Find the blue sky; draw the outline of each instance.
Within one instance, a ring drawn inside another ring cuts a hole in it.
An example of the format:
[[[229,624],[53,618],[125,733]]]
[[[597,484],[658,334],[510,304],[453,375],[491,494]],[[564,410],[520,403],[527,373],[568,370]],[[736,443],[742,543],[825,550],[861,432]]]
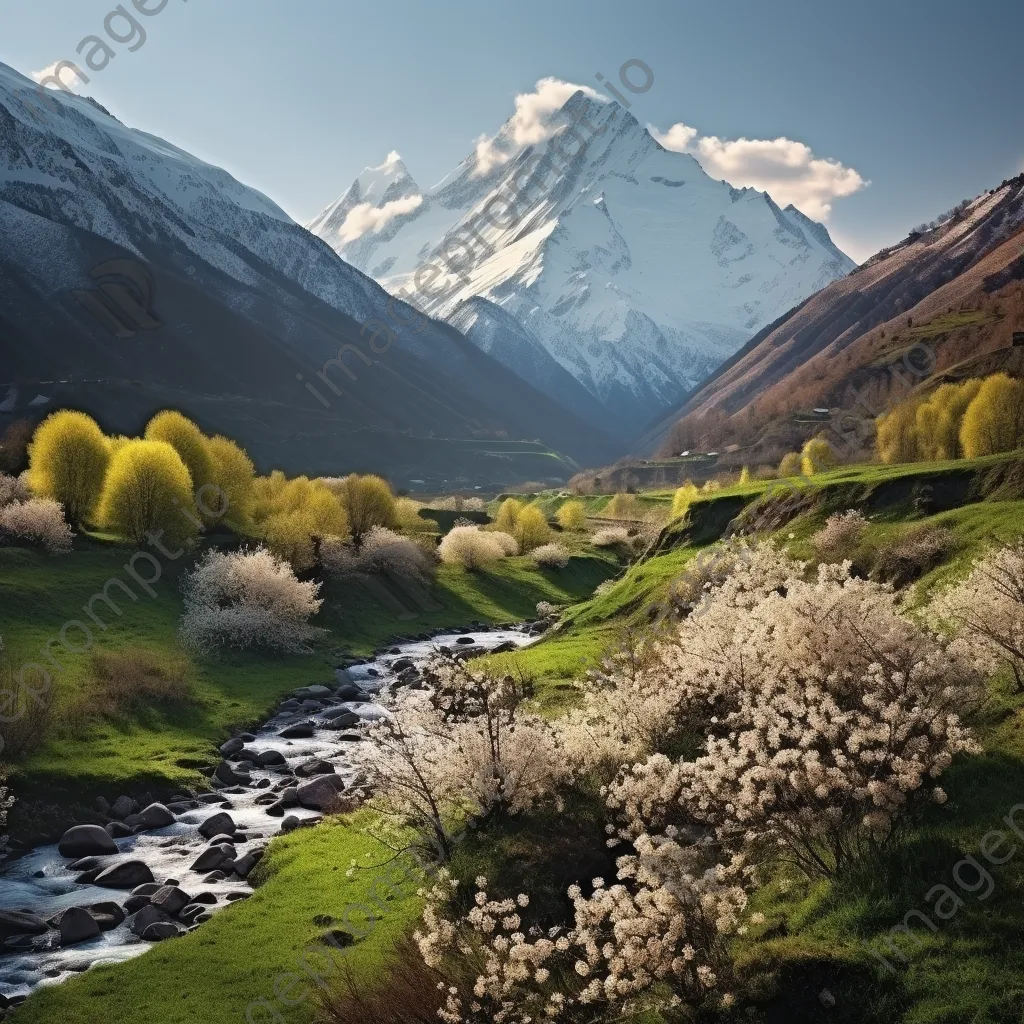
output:
[[[632,113],[668,134],[670,143],[690,148],[711,172],[739,184],[763,184],[825,220],[840,246],[860,260],[956,203],[1024,170],[1024,106],[1019,101],[1024,5],[1006,0],[860,0],[856,3],[791,0],[690,3],[683,0],[519,0],[514,5],[465,0],[361,0],[169,0],[159,14],[142,19],[148,38],[133,52],[113,42],[116,57],[83,88],[126,123],[166,138],[265,192],[299,221],[307,220],[346,189],[359,171],[397,149],[422,188],[433,184],[467,154],[480,134],[493,133],[514,110],[514,98],[547,76],[600,88],[596,72],[615,82],[622,62],[638,57],[654,71],[654,86],[634,101]],[[101,34],[113,0],[9,0],[0,10],[0,60],[27,74],[65,58],[81,63],[75,48],[87,34]],[[154,10],[161,0],[136,0]]]

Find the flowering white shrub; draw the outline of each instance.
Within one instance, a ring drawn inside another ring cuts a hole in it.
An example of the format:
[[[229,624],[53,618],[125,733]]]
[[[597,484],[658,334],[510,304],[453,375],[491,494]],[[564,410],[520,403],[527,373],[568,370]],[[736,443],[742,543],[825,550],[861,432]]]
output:
[[[14,476],[0,472],[0,509],[15,502],[23,502],[30,500],[31,494],[23,476]]]
[[[497,532],[480,530],[475,524],[468,526],[456,526],[445,535],[439,546],[438,553],[442,561],[449,564],[457,564],[469,570],[475,570],[490,562],[498,560],[506,556],[506,547],[500,539]]]
[[[370,573],[393,575],[425,582],[429,579],[434,568],[434,558],[423,547],[399,533],[385,527],[374,526],[363,536],[361,545],[358,550],[337,538],[327,538],[320,546],[320,559],[325,571],[334,576],[345,576]]]
[[[708,720],[727,711],[726,695],[736,687],[729,673],[729,621],[804,573],[805,566],[769,545],[730,545],[693,560],[684,575],[676,581],[678,601],[688,597],[686,627],[670,626],[658,639],[630,637],[589,674],[584,684],[581,705],[556,722],[569,763],[576,771],[606,770],[669,748],[682,733],[703,733]],[[709,621],[702,628],[697,625],[707,616]]]
[[[735,928],[747,899],[733,880],[738,873],[733,867],[701,867],[697,855],[671,841],[639,841],[637,856],[620,860],[619,876],[624,882],[606,888],[603,878],[592,879],[593,895],[586,898],[578,884],[568,889],[575,915],[571,928],[525,928],[522,917],[531,904],[527,893],[512,899],[492,899],[487,892],[487,878],[476,878],[475,906],[463,917],[452,920],[445,911],[456,886],[446,877],[431,891],[424,915],[424,926],[414,936],[426,964],[438,970],[454,962],[460,984],[450,985],[440,1016],[446,1023],[519,1024],[562,1018],[579,1021],[620,1019],[640,1011],[703,1002],[730,971],[722,937]]]
[[[519,543],[512,535],[501,531],[487,531],[489,535],[495,539],[500,545],[505,556],[512,557],[519,555],[520,551]]]
[[[442,862],[448,859],[452,846],[450,828],[460,814],[469,814],[476,822],[517,814],[553,792],[562,772],[553,729],[545,720],[524,710],[528,691],[510,675],[499,679],[470,671],[463,662],[450,658],[436,658],[423,669],[429,691],[400,692],[389,715],[374,726],[368,743],[359,746],[377,809],[397,824],[415,829]]]
[[[850,556],[859,544],[868,525],[867,521],[859,511],[851,509],[843,513],[831,515],[826,521],[824,527],[811,537],[811,543],[820,560],[837,561]]]
[[[559,614],[559,607],[551,602],[541,601],[535,605],[536,614],[538,619],[547,620],[554,620],[558,618]]]
[[[73,534],[65,519],[61,504],[51,499],[30,499],[22,501],[15,501],[0,508],[0,539],[10,543],[25,543],[39,547],[51,554],[65,554],[71,552]]]
[[[630,540],[628,530],[624,527],[608,527],[597,531],[592,535],[591,540],[592,545],[596,547],[609,547],[620,545],[628,544]]]
[[[530,553],[532,560],[539,566],[561,569],[568,565],[570,555],[568,549],[562,544],[556,542],[543,545],[533,549]]]
[[[308,653],[314,640],[322,632],[306,621],[320,610],[322,600],[317,597],[321,584],[315,581],[299,581],[288,563],[261,546],[255,549],[230,552],[210,551],[182,581],[185,609],[179,628],[184,643],[193,649],[207,651],[224,646],[243,648],[251,647],[297,653]]]
[[[1018,690],[1024,691],[1024,539],[997,549],[976,562],[966,578],[938,597],[933,604],[933,610],[939,618],[952,626],[956,634],[956,646],[967,654],[983,672],[993,673],[1006,664],[1011,668]]]
[[[887,838],[899,814],[928,794],[941,803],[945,795],[933,784],[958,752],[975,751],[976,745],[960,716],[979,701],[978,680],[964,658],[900,614],[894,593],[875,582],[850,578],[848,565],[821,565],[813,582],[792,575],[779,589],[745,588],[741,582],[750,569],[744,565],[712,594],[706,615],[686,619],[678,629],[677,656],[661,655],[671,671],[663,682],[679,695],[676,722],[707,720],[704,754],[691,762],[656,755],[624,771],[610,790],[609,803],[624,816],[626,836],[674,825],[711,829],[725,848],[782,852],[810,873],[831,873]]]

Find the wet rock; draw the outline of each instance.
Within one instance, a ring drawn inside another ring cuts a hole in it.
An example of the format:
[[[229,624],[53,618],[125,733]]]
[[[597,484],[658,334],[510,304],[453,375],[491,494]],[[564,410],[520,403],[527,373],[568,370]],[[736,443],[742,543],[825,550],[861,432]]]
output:
[[[135,800],[125,795],[117,798],[112,807],[112,812],[116,818],[123,819],[137,810],[137,805]]]
[[[317,810],[326,810],[335,802],[337,795],[345,789],[345,785],[342,779],[335,774],[319,776],[298,786],[296,790],[296,795],[301,806]]]
[[[249,898],[252,894],[248,892],[240,891],[228,893],[225,898],[229,902],[235,902]]]
[[[0,939],[18,935],[37,935],[45,933],[48,929],[47,923],[40,917],[31,913],[15,911],[0,911]]]
[[[282,822],[282,832],[290,832],[300,827],[301,821],[296,815],[288,815]]]
[[[298,699],[323,698],[331,695],[331,688],[327,686],[319,684],[314,684],[296,689],[293,693],[294,697]]]
[[[205,872],[219,869],[226,870],[226,865],[233,862],[235,855],[235,849],[227,844],[223,844],[218,846],[210,847],[203,851],[190,867],[190,871]]]
[[[191,901],[190,896],[177,886],[165,885],[151,896],[151,906],[163,911],[173,917]]]
[[[98,796],[96,800],[96,804],[101,814],[111,818],[113,813],[112,808],[108,801],[102,796]]]
[[[235,822],[230,815],[225,812],[218,812],[201,823],[198,828],[199,834],[208,839],[220,834],[234,834],[236,830]]]
[[[193,921],[193,925],[197,925],[203,923],[212,919],[213,914],[209,912],[199,914]]]
[[[269,749],[258,754],[258,763],[265,767],[285,764],[286,760],[283,754],[277,750]]]
[[[58,851],[62,856],[75,859],[92,855],[103,855],[117,853],[118,849],[110,835],[100,825],[77,825],[65,832],[58,845]]]
[[[72,907],[60,912],[50,919],[50,924],[59,930],[62,946],[68,946],[92,939],[100,934],[100,929],[97,922],[87,910],[81,907]]]
[[[240,733],[238,738],[242,740],[247,743],[252,742],[256,739],[255,735],[249,732]]]
[[[107,862],[106,858],[94,857],[85,857],[77,860],[68,865],[68,869],[74,871],[87,871],[95,869],[102,869],[107,866]]]
[[[240,738],[236,737],[230,739],[220,746],[218,749],[222,756],[226,758],[244,748],[244,741]]]
[[[275,817],[283,817],[285,809],[285,805],[279,800],[274,803],[270,804],[266,807],[265,813],[270,816]]]
[[[158,802],[149,804],[139,815],[142,824],[148,829],[158,829],[173,824],[175,820],[174,814],[164,805]]]
[[[314,726],[308,722],[303,722],[288,726],[279,732],[279,736],[286,739],[311,738],[314,734]]]
[[[190,903],[181,910],[178,916],[180,920],[190,924],[200,915],[207,912],[207,908],[205,904],[199,903]]]
[[[166,805],[168,810],[175,815],[179,815],[185,813],[199,806],[198,801],[190,801],[186,802],[173,802]]]
[[[339,687],[335,692],[335,696],[339,699],[345,701],[353,701],[365,699],[366,695],[359,686],[353,683],[348,683]]]
[[[105,831],[109,834],[112,839],[124,838],[132,834],[132,830],[122,822],[118,821],[113,821],[104,826]]]
[[[222,871],[216,870],[209,873],[202,881],[207,884],[212,884],[223,881],[226,877],[226,874]]]
[[[336,770],[334,765],[329,762],[320,759],[314,758],[297,765],[294,770],[296,776],[304,778],[309,778],[322,775],[334,774]]]
[[[209,891],[205,891],[193,896],[192,901],[194,903],[201,903],[211,905],[216,904],[218,900],[217,896],[213,893]]]
[[[218,803],[226,801],[221,793],[204,793],[199,795],[198,799],[202,804]]]
[[[47,951],[58,948],[60,944],[60,933],[53,929],[48,929],[42,934],[26,934],[13,936],[3,939],[0,946],[4,952],[31,952],[35,953]]]
[[[151,906],[146,906],[130,916],[127,920],[129,931],[142,938],[146,929],[157,923],[173,923],[167,912]]]
[[[336,727],[345,728],[357,724],[360,720],[359,716],[346,707],[335,707],[328,709],[321,713],[320,718],[325,721],[337,723]]]
[[[135,886],[148,882],[153,882],[154,878],[150,869],[144,862],[137,860],[130,860],[110,867],[101,872],[95,880],[95,884],[102,887],[132,890]]]
[[[180,930],[177,925],[172,922],[164,922],[160,921],[149,925],[141,934],[142,940],[154,942],[179,936]]]
[[[476,643],[476,641],[473,637],[465,636],[461,636],[463,637],[458,637],[455,641],[456,644],[463,645],[472,645]]]
[[[246,878],[259,861],[261,857],[254,853],[247,853],[235,861],[234,871],[242,878]]]
[[[505,641],[491,649],[490,653],[497,654],[512,652],[516,650],[517,648],[514,642],[510,641]]]
[[[140,895],[151,896],[162,886],[154,881],[141,884],[132,889],[130,893],[131,897]]]
[[[75,880],[76,884],[92,884],[102,871],[102,868],[97,868],[86,871],[76,875]]]
[[[93,918],[101,931],[108,931],[119,926],[126,919],[126,911],[115,902],[109,901],[89,905],[84,908]]]
[[[413,659],[406,657],[394,660],[390,667],[395,673],[414,667]]]
[[[146,895],[135,895],[130,897],[125,901],[124,908],[125,913],[130,915],[149,905],[151,901],[150,896]]]
[[[257,781],[255,785],[256,788],[261,789],[269,788],[272,782],[268,779],[264,778]]]
[[[297,786],[287,786],[281,790],[280,799],[282,806],[287,807],[293,807],[298,806]]]
[[[344,733],[334,738],[340,742],[360,742],[366,740],[363,735],[356,733]]]
[[[213,779],[227,786],[233,786],[241,783],[247,781],[247,778],[235,772],[227,761],[222,761],[215,769],[213,775]]]
[[[233,757],[236,761],[247,762],[251,764],[258,763],[259,756],[257,752],[246,748],[243,749],[236,752]]]
[[[164,886],[178,886],[180,883],[178,879],[174,878],[166,878],[163,883]]]
[[[254,799],[254,804],[258,806],[265,806],[273,804],[277,802],[278,798],[274,793],[266,793],[258,796]]]

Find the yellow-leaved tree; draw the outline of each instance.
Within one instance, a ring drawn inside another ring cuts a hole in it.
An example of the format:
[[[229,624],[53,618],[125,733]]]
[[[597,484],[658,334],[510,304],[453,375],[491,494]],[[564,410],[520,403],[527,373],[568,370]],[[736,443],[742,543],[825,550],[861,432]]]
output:
[[[176,450],[189,471],[194,491],[214,482],[214,465],[207,438],[196,424],[179,412],[172,410],[165,410],[156,414],[147,425],[144,432],[145,439],[166,442]]]
[[[907,401],[897,405],[889,412],[879,417],[877,421],[876,450],[880,459],[886,463],[903,463],[917,461],[920,457],[920,449],[917,430],[917,401]]]
[[[697,487],[691,480],[687,480],[684,484],[675,491],[672,504],[671,512],[672,518],[680,518],[686,514],[692,502],[700,495],[700,491]]]
[[[103,525],[138,545],[142,545],[150,534],[156,535],[160,543],[167,545],[189,540],[197,534],[199,517],[193,500],[192,481],[188,470],[177,451],[167,442],[144,439],[133,439],[118,448],[110,462],[98,508],[98,518]]]
[[[37,428],[28,447],[30,487],[39,496],[55,500],[63,506],[66,519],[72,526],[80,526],[93,514],[101,493],[110,456],[107,440],[96,422],[86,414],[78,411],[62,410],[49,415]]]
[[[387,482],[379,476],[370,474],[351,474],[343,478],[331,478],[323,481],[338,498],[346,513],[353,541],[357,546],[361,543],[363,536],[376,526],[394,529],[398,524],[396,499]]]
[[[507,533],[514,536],[519,516],[526,506],[522,501],[511,497],[504,500],[499,508],[493,524],[493,529],[497,531]]]
[[[522,509],[517,518],[512,535],[518,543],[520,552],[524,554],[533,549],[547,543],[551,535],[551,530],[543,513],[539,507],[530,505]]]
[[[207,501],[204,494],[201,499],[208,508],[221,508],[226,502],[226,510],[223,514],[224,521],[240,533],[250,529],[253,501],[253,484],[255,477],[254,465],[246,452],[234,442],[217,434],[206,442],[213,465],[213,483],[221,490],[221,495],[214,494]]]
[[[935,459],[952,460],[963,457],[963,450],[960,441],[960,433],[963,419],[967,409],[977,394],[982,384],[981,379],[970,379],[957,384],[945,384],[939,387],[929,401],[936,407],[937,413],[934,426],[935,433],[932,445]]]
[[[802,462],[800,453],[795,452],[789,452],[782,459],[779,466],[778,471],[780,477],[790,477],[799,476],[801,473]]]
[[[584,504],[577,500],[568,500],[561,505],[556,513],[557,521],[564,531],[583,531],[586,527],[586,510]]]
[[[838,461],[834,451],[827,441],[823,437],[819,436],[806,441],[801,453],[801,468],[803,475],[810,476],[826,471],[836,466]]]
[[[319,542],[328,537],[345,538],[349,532],[349,523],[345,509],[335,492],[322,480],[311,480],[304,476],[288,480],[280,471],[274,471],[267,477],[258,477],[253,482],[251,516],[254,530],[274,553],[286,559],[297,569],[311,567],[317,561]]]
[[[1014,450],[1024,444],[1024,382],[1010,377],[1005,373],[996,373],[984,380],[966,410],[961,427],[960,440],[964,455],[968,458]]]

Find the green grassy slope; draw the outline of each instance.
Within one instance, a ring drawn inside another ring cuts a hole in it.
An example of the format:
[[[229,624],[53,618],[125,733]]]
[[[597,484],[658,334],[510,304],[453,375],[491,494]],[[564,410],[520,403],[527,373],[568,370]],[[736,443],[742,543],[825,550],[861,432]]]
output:
[[[539,570],[526,558],[507,559],[474,574],[452,566],[440,566],[426,611],[392,587],[391,601],[378,600],[355,581],[330,582],[322,591],[326,601],[316,622],[328,631],[316,655],[270,658],[236,651],[217,658],[187,657],[192,699],[183,706],[110,720],[90,716],[88,702],[81,701],[89,686],[91,652],[75,655],[54,647],[62,672],[52,672],[54,734],[17,767],[16,791],[24,798],[12,821],[17,829],[20,815],[36,818],[42,805],[71,805],[79,813],[101,795],[199,782],[198,767],[211,762],[215,747],[234,729],[261,721],[284,693],[296,687],[333,677],[332,649],[364,654],[397,636],[480,622],[510,622],[534,616],[537,601],[570,602],[586,596],[616,568],[607,556],[575,556],[564,570]],[[42,660],[40,651],[69,620],[85,618],[82,606],[113,577],[132,583],[122,569],[132,551],[123,547],[86,541],[72,554],[58,559],[22,549],[0,548],[0,631],[11,667]],[[183,655],[174,632],[182,609],[175,562],[165,562],[165,576],[153,584],[154,598],[135,585],[136,603],[116,589],[111,591],[123,613],[119,618],[101,604],[94,607],[109,629],[94,628],[97,651],[142,647],[168,660]],[[73,646],[84,643],[78,628],[67,634]]]
[[[1024,699],[999,680],[979,726],[985,753],[957,761],[942,782],[950,801],[912,822],[885,860],[840,880],[811,884],[796,877],[775,876],[753,899],[767,920],[736,941],[734,949],[744,981],[758,994],[759,1020],[890,1024],[1001,1024],[1024,1020],[1024,911],[1024,845],[1004,867],[992,869],[993,891],[986,901],[967,896],[958,914],[933,933],[917,928],[918,941],[897,940],[907,957],[889,974],[864,946],[868,942],[885,954],[889,934],[937,883],[952,885],[952,871],[1024,796]],[[273,841],[260,893],[221,915],[194,935],[166,944],[125,966],[99,969],[36,996],[14,1015],[15,1024],[110,1019],[133,1024],[240,1021],[252,1000],[273,993],[274,972],[291,970],[301,949],[318,931],[311,918],[320,912],[337,916],[355,891],[343,875],[349,860],[369,851],[353,824],[338,823]],[[430,615],[499,620],[528,614],[537,599],[571,603],[561,628],[527,651],[488,659],[494,668],[516,667],[537,678],[542,705],[552,714],[572,700],[571,682],[628,629],[644,629],[650,609],[700,549],[715,542],[736,513],[764,514],[766,483],[711,494],[693,507],[689,522],[667,526],[652,556],[625,569],[597,595],[587,596],[613,569],[605,559],[576,557],[564,574],[540,574],[518,559],[477,580],[442,567],[434,595],[444,609]],[[957,576],[991,539],[1024,535],[1024,496],[1018,459],[997,458],[969,463],[899,467],[850,467],[815,478],[775,532],[800,557],[811,556],[809,538],[831,512],[859,506],[871,520],[864,543],[870,548],[925,523],[946,526],[955,540],[947,559],[918,583],[919,596]],[[600,829],[599,813],[570,807],[557,820],[517,823],[504,833],[460,850],[459,877],[482,873],[549,888],[554,901],[565,880],[544,867],[555,862],[564,873],[608,874],[591,850],[585,863],[574,860],[574,837]],[[410,894],[390,903],[385,923],[353,949],[353,964],[364,979],[386,983],[380,970],[390,942],[417,915],[418,900]],[[376,614],[354,598],[333,595],[326,621],[339,642],[364,650],[381,641]],[[285,1021],[305,1024],[313,1013],[308,999],[289,1011],[275,1003]],[[432,621],[428,615],[389,632],[420,632]],[[230,700],[218,671],[209,678],[219,700]],[[50,594],[50,613],[69,606]],[[836,1000],[830,1009],[821,999],[825,988]]]
[[[338,819],[275,839],[258,871],[263,881],[251,897],[222,910],[196,932],[157,946],[125,964],[98,967],[63,984],[39,991],[12,1016],[18,1024],[94,1024],[99,1020],[128,1024],[233,1024],[250,1019],[255,1024],[273,1021],[306,1022],[313,1018],[319,981],[336,977],[342,957],[361,978],[372,978],[379,972],[396,939],[406,931],[421,910],[414,873],[402,881],[395,865],[382,871],[382,846],[359,831],[362,821],[358,815],[353,819]],[[350,932],[359,940],[339,951],[318,941],[332,927]],[[352,860],[361,865],[351,878],[345,876]]]

